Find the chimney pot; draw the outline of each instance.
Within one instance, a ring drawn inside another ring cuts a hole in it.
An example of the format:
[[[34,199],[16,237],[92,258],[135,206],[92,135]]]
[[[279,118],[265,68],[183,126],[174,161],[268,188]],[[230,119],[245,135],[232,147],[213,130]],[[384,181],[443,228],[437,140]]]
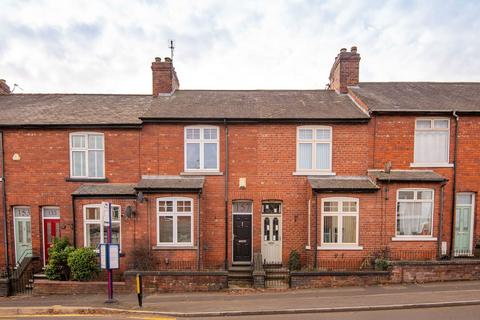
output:
[[[6,80],[2,79],[0,79],[0,95],[7,95],[11,93],[10,87],[7,85]]]
[[[329,78],[330,80],[329,88],[333,89],[340,93],[348,93],[348,86],[357,86],[359,83],[359,68],[360,56],[357,52],[357,47],[352,45],[350,54],[348,53],[346,48],[340,49],[340,53],[336,56],[335,61],[331,69]]]
[[[160,57],[156,57],[151,67],[152,71],[152,78],[153,96],[157,96],[161,94],[171,94],[179,88],[179,82],[171,59],[167,57],[163,62]]]

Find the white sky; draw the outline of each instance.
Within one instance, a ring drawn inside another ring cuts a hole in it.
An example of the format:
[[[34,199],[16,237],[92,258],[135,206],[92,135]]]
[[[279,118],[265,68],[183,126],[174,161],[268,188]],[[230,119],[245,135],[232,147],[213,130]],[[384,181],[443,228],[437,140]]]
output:
[[[315,89],[325,87],[331,65],[340,48],[356,45],[361,56],[361,81],[480,81],[480,5],[480,1],[348,1],[336,0],[314,1],[208,0],[130,1],[124,0],[98,1],[0,0],[0,78],[6,79],[11,87],[15,82],[26,92],[129,93],[151,93],[151,62],[155,56],[169,56],[168,39],[176,39],[174,62],[182,89]]]

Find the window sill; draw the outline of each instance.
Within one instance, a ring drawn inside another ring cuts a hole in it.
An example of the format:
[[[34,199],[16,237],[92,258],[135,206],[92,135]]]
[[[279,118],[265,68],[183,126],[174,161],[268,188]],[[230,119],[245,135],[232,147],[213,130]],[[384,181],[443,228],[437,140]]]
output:
[[[195,246],[187,246],[169,245],[158,245],[152,247],[152,250],[195,250],[198,248]]]
[[[352,251],[357,250],[363,250],[363,246],[359,246],[354,245],[350,246],[319,246],[318,245],[317,250],[339,250],[337,251],[346,250]]]
[[[305,248],[305,250],[311,250],[311,246],[310,245],[306,245]]]
[[[454,164],[452,163],[412,163],[411,162],[410,167],[417,168],[450,168],[454,167]]]
[[[426,236],[395,236],[397,237],[392,237],[392,241],[437,241],[437,239],[436,237]]]
[[[64,179],[66,180],[64,181],[69,182],[108,182],[108,179],[106,178],[74,178],[68,177]]]
[[[337,174],[334,172],[308,171],[296,171],[292,173],[292,175],[297,176],[334,176]]]
[[[181,172],[180,175],[183,176],[222,176],[223,174],[223,172],[213,171],[189,171],[185,172]]]

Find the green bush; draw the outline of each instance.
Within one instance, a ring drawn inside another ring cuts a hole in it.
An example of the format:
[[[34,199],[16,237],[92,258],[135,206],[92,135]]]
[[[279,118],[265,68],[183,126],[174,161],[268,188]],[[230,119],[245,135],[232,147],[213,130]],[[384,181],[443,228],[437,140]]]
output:
[[[389,264],[388,260],[381,258],[377,258],[375,261],[375,270],[378,271],[386,271],[388,269],[389,265]]]
[[[72,279],[80,281],[87,281],[91,280],[98,275],[99,271],[99,267],[97,261],[97,253],[91,248],[76,248],[68,257],[68,266],[70,267]]]
[[[297,271],[301,269],[300,254],[296,251],[294,250],[290,252],[288,263],[289,269],[289,270],[293,271]]]
[[[48,263],[45,267],[45,274],[48,279],[53,280],[68,280],[70,275],[70,269],[68,265],[68,255],[75,249],[69,245],[67,238],[61,238],[63,239],[55,238],[52,247],[48,249]]]

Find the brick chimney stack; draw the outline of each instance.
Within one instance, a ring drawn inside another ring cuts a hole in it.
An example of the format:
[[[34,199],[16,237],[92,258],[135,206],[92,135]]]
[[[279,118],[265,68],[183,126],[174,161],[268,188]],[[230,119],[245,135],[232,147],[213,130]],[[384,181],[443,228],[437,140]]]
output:
[[[331,69],[329,78],[330,80],[329,88],[336,91],[340,93],[347,93],[348,91],[347,86],[357,86],[359,82],[359,68],[360,56],[357,52],[357,47],[353,46],[349,52],[344,48],[341,49],[339,54],[336,56],[335,61]]]
[[[0,79],[0,95],[7,95],[11,93],[10,88],[7,84],[5,80],[4,79]]]
[[[164,95],[169,95],[174,93],[179,87],[179,82],[174,68],[173,63],[171,58],[166,57],[162,63],[161,58],[156,57],[151,67],[152,71],[153,83],[153,96]]]

